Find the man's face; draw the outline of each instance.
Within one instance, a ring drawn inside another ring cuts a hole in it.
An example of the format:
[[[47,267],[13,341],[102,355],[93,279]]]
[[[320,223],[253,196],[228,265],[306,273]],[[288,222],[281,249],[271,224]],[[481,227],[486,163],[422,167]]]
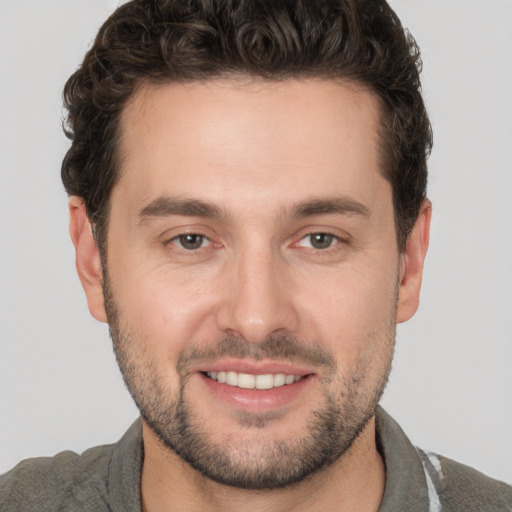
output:
[[[153,434],[206,476],[226,484],[250,488],[269,488],[290,484],[331,463],[348,450],[373,415],[388,376],[393,352],[400,262],[396,246],[391,188],[379,170],[378,103],[373,94],[350,83],[344,86],[327,81],[246,82],[220,81],[141,88],[124,110],[121,122],[121,176],[112,193],[107,252],[107,307],[116,353],[126,382]]]

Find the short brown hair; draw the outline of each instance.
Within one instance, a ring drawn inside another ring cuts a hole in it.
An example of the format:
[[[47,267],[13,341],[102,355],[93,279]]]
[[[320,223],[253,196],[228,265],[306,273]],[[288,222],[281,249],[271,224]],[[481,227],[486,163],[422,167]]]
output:
[[[249,75],[271,80],[307,77],[354,80],[367,86],[377,93],[381,103],[381,139],[383,151],[383,175],[392,185],[398,248],[402,251],[426,195],[427,169],[426,161],[432,145],[432,133],[420,90],[421,62],[418,47],[410,34],[404,30],[397,16],[384,0],[133,0],[118,8],[101,28],[92,47],[87,53],[81,66],[65,84],[64,99],[67,116],[65,130],[72,143],[62,163],[62,179],[68,194],[82,197],[100,242],[105,241],[110,193],[118,177],[119,159],[117,154],[120,114],[127,101],[142,82],[201,81],[238,74]]]

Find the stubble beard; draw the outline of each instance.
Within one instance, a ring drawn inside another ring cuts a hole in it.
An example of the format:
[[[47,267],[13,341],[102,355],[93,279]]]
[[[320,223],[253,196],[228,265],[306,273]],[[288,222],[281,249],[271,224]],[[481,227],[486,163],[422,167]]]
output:
[[[264,435],[265,428],[273,421],[272,414],[243,413],[239,417],[241,431],[253,430],[252,442],[216,442],[209,431],[207,422],[196,417],[193,407],[187,397],[187,364],[195,360],[222,356],[262,358],[285,358],[322,366],[332,375],[336,375],[336,362],[321,346],[307,345],[290,336],[271,336],[259,345],[249,344],[244,340],[228,337],[221,340],[207,351],[192,351],[182,355],[178,361],[176,370],[179,377],[178,390],[164,389],[156,371],[156,365],[145,357],[146,350],[125,325],[123,317],[116,305],[104,271],[104,297],[114,350],[124,381],[144,420],[164,446],[171,450],[206,478],[227,486],[255,490],[268,490],[286,487],[298,483],[328,467],[347,453],[373,416],[388,380],[394,348],[395,332],[395,312],[391,311],[386,339],[368,339],[367,343],[379,343],[379,376],[370,388],[365,385],[375,360],[361,358],[352,373],[333,389],[327,385],[330,379],[324,379],[322,396],[318,407],[305,418],[302,435],[289,439],[271,439]]]

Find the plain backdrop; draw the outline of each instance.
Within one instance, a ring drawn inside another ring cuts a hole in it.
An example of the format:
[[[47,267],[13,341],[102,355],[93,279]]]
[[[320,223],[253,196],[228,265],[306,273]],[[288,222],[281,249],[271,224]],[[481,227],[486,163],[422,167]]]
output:
[[[430,252],[426,264],[422,302],[419,312],[408,324],[400,326],[394,370],[382,404],[401,424],[413,442],[473,466],[490,475],[512,483],[512,51],[512,2],[508,0],[395,0],[391,3],[419,42],[424,57],[423,90],[434,128],[435,144],[430,163],[430,194],[434,207]],[[115,442],[138,415],[116,367],[106,326],[91,319],[74,267],[74,254],[67,230],[67,199],[60,182],[60,163],[69,144],[61,132],[61,91],[65,81],[78,65],[101,23],[118,3],[114,0],[0,0],[0,474],[25,457],[50,455],[67,448],[80,452],[92,445]]]

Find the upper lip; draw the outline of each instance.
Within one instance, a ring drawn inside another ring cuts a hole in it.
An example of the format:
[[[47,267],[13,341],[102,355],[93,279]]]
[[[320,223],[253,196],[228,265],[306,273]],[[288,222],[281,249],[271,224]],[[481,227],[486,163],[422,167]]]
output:
[[[243,373],[256,375],[271,374],[280,374],[304,376],[315,372],[310,368],[294,364],[276,361],[258,361],[233,358],[230,358],[196,365],[191,369],[191,373],[196,372],[205,372],[233,371],[239,373]]]

